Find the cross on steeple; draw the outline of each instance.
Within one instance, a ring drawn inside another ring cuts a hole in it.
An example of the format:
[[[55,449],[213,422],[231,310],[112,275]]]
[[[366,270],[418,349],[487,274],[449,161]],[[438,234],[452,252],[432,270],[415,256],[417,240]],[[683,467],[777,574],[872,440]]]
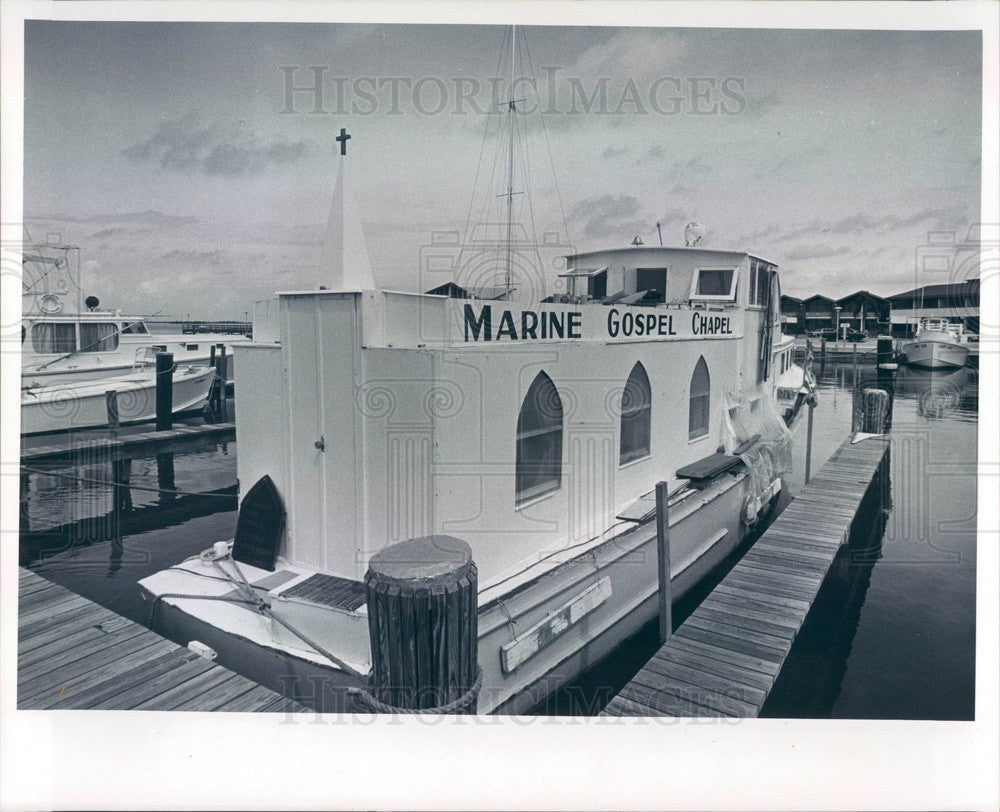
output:
[[[345,128],[341,128],[339,136],[334,139],[340,143],[340,152],[341,156],[346,156],[347,141],[353,136],[348,134]]]

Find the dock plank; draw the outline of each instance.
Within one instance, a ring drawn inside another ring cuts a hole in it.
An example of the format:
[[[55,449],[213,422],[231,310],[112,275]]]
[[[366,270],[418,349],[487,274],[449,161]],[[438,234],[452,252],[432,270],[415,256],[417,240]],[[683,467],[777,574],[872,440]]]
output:
[[[141,626],[23,568],[19,571],[18,664],[17,705],[18,709],[110,709],[235,710],[265,712],[309,712],[305,706],[207,660]]]
[[[889,438],[871,438],[859,444],[844,443],[714,589],[603,710],[603,716],[757,716],[840,548],[848,539],[856,516],[886,458]]]

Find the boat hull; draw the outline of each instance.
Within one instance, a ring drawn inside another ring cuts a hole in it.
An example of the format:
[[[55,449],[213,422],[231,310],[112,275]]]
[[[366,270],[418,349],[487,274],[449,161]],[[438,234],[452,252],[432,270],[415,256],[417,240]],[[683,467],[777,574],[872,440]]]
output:
[[[124,376],[93,382],[55,384],[22,391],[21,408],[21,436],[95,428],[108,425],[106,392],[114,389],[117,393],[120,422],[126,424],[146,422],[156,418],[155,374],[149,371],[141,375]],[[200,411],[206,405],[214,372],[210,367],[196,367],[175,372],[173,380],[173,414]]]
[[[951,369],[965,367],[969,352],[968,347],[951,341],[929,337],[921,338],[904,345],[903,350],[909,365],[930,369]]]
[[[480,592],[478,660],[483,672],[483,686],[478,703],[478,712],[523,713],[601,659],[655,616],[658,603],[658,560],[655,522],[648,522],[569,559],[515,589],[492,599],[488,587]],[[218,650],[219,662],[299,699],[325,712],[361,711],[346,689],[359,682],[342,671],[325,667],[315,653],[306,651],[303,644],[248,610],[218,602],[167,598],[159,603],[157,629],[184,643],[196,638]],[[671,596],[677,602],[745,540],[748,528],[743,518],[751,478],[743,472],[723,475],[670,514]],[[327,626],[330,640],[319,640],[334,649],[335,635],[355,637],[352,661],[361,672],[370,667],[357,652],[368,645],[366,616],[328,610],[302,629],[314,638]],[[218,586],[195,575],[186,577],[175,568],[140,581],[149,599],[157,595]],[[534,626],[557,615],[575,600],[575,619],[536,649],[510,656]],[[272,574],[243,567],[251,581]],[[272,610],[283,613],[280,595],[271,595]]]
[[[127,375],[135,369],[135,361],[124,355],[115,355],[107,354],[99,363],[73,364],[69,361],[62,364],[55,364],[45,369],[22,368],[22,386],[36,385],[49,386],[60,384],[72,384],[102,380],[107,378]],[[175,363],[182,366],[208,366],[210,359],[208,350],[186,351],[171,348]],[[232,355],[227,355],[227,384],[233,385],[235,375]],[[88,362],[94,361],[88,358]]]

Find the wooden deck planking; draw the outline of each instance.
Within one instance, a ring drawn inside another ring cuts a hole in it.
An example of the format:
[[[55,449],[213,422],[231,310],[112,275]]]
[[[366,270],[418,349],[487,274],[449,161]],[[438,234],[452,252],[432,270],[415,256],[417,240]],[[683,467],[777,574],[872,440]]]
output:
[[[149,630],[22,568],[19,574],[19,649],[17,699],[19,709],[214,710],[275,712],[303,712],[309,709],[271,690],[200,657]]]
[[[71,439],[64,443],[22,448],[20,460],[22,464],[59,461],[73,461],[81,457],[98,453],[113,458],[154,448],[161,450],[168,446],[180,444],[189,440],[206,437],[219,437],[225,439],[235,439],[235,422],[227,422],[198,426],[179,426],[166,431],[150,431],[120,436],[117,440],[99,438],[76,442]]]
[[[758,715],[839,549],[848,540],[854,520],[887,454],[888,438],[872,438],[856,445],[846,441],[746,554],[603,711],[604,716],[754,716]]]

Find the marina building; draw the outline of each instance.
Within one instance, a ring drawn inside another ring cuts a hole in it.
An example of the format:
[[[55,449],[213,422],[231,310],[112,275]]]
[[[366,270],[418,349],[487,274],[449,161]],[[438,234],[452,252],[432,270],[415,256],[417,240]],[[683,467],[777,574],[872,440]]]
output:
[[[957,283],[928,285],[887,297],[891,310],[891,326],[893,335],[910,336],[921,318],[935,317],[946,318],[954,322],[961,322],[966,332],[979,333],[980,295],[980,280],[976,278]]]

